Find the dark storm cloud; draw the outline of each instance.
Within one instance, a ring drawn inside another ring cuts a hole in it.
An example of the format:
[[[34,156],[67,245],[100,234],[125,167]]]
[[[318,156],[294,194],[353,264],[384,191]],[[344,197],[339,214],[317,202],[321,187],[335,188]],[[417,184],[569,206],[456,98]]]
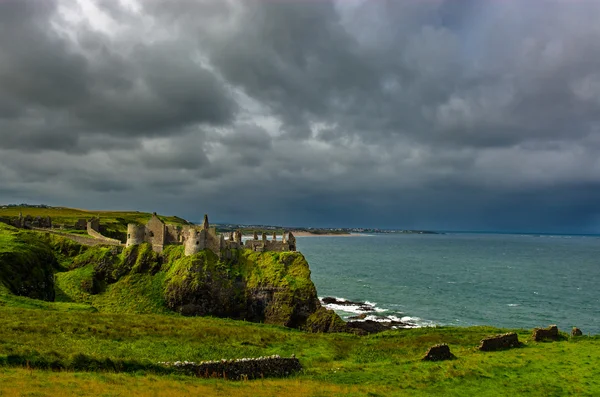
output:
[[[597,182],[600,178],[600,33],[596,27],[600,9],[596,2],[431,0],[419,1],[148,0],[22,1],[0,1],[0,175],[4,200],[53,201],[57,204],[167,211],[192,218],[205,211],[224,221],[401,227],[504,229],[600,230]],[[95,192],[82,202],[83,192]]]
[[[76,43],[70,42],[61,31],[54,27],[60,21],[60,2],[22,1],[3,1],[0,6],[0,110],[2,125],[1,136],[6,143],[6,147],[67,149],[80,146],[79,134],[95,134],[119,136],[139,136],[177,134],[184,127],[195,124],[225,124],[231,119],[235,106],[223,82],[194,59],[194,48],[185,45],[182,37],[174,36],[162,42],[141,43],[134,37],[132,41],[115,42],[108,37],[88,28],[83,28],[77,32]]]

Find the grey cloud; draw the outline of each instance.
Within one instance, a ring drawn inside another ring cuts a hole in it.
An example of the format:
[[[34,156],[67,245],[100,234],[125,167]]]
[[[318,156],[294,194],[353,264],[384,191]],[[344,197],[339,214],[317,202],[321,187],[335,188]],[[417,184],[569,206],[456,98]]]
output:
[[[86,62],[81,56],[69,50],[68,45],[49,27],[49,19],[55,15],[56,2],[18,1],[10,0],[0,3],[0,85],[2,89],[0,96],[6,101],[17,101],[22,108],[33,106],[60,108],[83,99],[87,94],[85,79]]]
[[[117,58],[104,67],[100,75],[94,98],[76,108],[75,113],[92,129],[101,129],[107,133],[150,135],[161,135],[165,129],[183,128],[189,125],[200,123],[216,124],[227,123],[230,119],[235,107],[222,83],[213,74],[193,59],[193,51],[181,47],[177,40],[150,46],[140,45],[126,62],[119,53],[108,56]],[[104,86],[101,78],[110,74],[129,71],[112,85]]]
[[[74,177],[71,181],[72,186],[80,191],[84,191],[90,193],[102,192],[106,193],[107,192],[123,191],[131,189],[131,185],[126,181],[118,179],[114,179],[98,178],[93,175],[84,175],[82,176]]]
[[[57,7],[68,3],[11,0],[0,3],[0,120],[6,146],[31,150],[39,148],[90,150],[94,148],[80,146],[80,135],[145,136],[182,133],[187,126],[198,124],[215,125],[229,123],[237,108],[224,82],[195,59],[196,50],[186,44],[184,38],[174,35],[166,40],[151,43],[136,42],[139,38],[124,37],[124,42],[116,41],[90,28],[82,28],[77,34],[77,43],[72,42],[54,28],[54,24],[65,24]],[[131,20],[131,14],[117,13],[112,16],[124,15]]]

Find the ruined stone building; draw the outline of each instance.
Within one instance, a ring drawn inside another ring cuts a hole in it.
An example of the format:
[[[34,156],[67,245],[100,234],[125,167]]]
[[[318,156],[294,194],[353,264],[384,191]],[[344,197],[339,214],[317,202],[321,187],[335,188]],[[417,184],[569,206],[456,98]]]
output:
[[[259,252],[270,251],[296,251],[296,240],[291,232],[284,235],[282,241],[277,241],[275,233],[272,240],[267,240],[266,234],[262,234],[262,239],[258,240],[258,235],[254,233],[254,239],[243,242],[241,231],[232,232],[227,240],[224,234],[218,235],[215,227],[210,227],[207,215],[204,216],[204,220],[201,226],[190,225],[184,226],[167,225],[154,213],[146,225],[128,224],[126,247],[140,244],[146,242],[151,244],[155,252],[162,252],[165,246],[171,244],[184,245],[185,256],[193,255],[207,248],[220,257],[223,252],[235,249],[248,249]]]
[[[73,227],[74,229],[79,230],[92,230],[98,232],[100,232],[100,221],[99,217],[94,217],[90,219],[89,220],[84,218],[82,218],[78,219]]]
[[[253,240],[247,240],[245,243],[245,248],[260,252],[269,251],[296,251],[296,242],[295,238],[291,232],[287,233],[284,233],[281,241],[278,241],[277,238],[276,233],[273,233],[271,240],[268,240],[266,233],[262,233],[261,239],[258,238],[258,235],[255,231]]]
[[[154,213],[146,225],[128,224],[127,233],[126,247],[140,244],[146,242],[152,244],[153,250],[160,253],[166,244],[182,244],[184,240],[184,234],[190,226],[181,227],[183,226],[166,225],[163,221],[159,219],[156,213]]]
[[[52,228],[52,221],[49,216],[41,217],[40,216],[34,217],[30,215],[22,216],[24,215],[20,212],[18,218],[13,219],[8,223],[18,228],[30,229],[33,228]]]

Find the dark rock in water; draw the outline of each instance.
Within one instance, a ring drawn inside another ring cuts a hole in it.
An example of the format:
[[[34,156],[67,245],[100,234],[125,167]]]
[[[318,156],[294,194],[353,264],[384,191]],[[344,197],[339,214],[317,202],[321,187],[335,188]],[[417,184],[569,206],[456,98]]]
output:
[[[518,335],[515,333],[507,333],[503,334],[481,340],[481,344],[478,350],[485,351],[494,351],[506,349],[520,346],[520,342],[518,340]]]
[[[347,306],[369,306],[362,302],[355,302],[347,300],[341,300],[334,297],[326,297],[321,300],[323,304],[331,304]]]
[[[422,360],[427,361],[437,361],[454,359],[455,357],[451,352],[447,344],[438,344],[440,345],[435,345],[430,348],[425,356]]]
[[[354,320],[362,320],[366,318],[367,317],[367,313],[362,313],[356,316],[347,317],[349,318],[347,319]]]
[[[534,341],[551,340],[559,340],[559,331],[557,325],[552,325],[547,328],[543,329],[544,328],[534,328],[532,337]]]
[[[583,335],[582,331],[578,328],[574,326],[571,332],[571,336],[575,337],[577,336],[581,336]]]
[[[346,323],[349,330],[357,333],[362,335],[367,334],[377,333],[396,328],[412,328],[416,326],[414,324],[406,323],[398,321],[380,321],[366,320],[364,321],[350,321]]]
[[[326,297],[321,300],[324,305],[332,304],[342,306],[357,306],[357,310],[367,312],[373,311],[373,306],[368,304],[364,302],[358,302],[346,300],[341,300],[334,297]]]
[[[355,321],[347,322],[347,327],[351,330],[357,330],[359,334],[366,334],[377,333],[382,332],[391,328],[391,327],[387,326],[383,323],[370,320],[364,321]]]

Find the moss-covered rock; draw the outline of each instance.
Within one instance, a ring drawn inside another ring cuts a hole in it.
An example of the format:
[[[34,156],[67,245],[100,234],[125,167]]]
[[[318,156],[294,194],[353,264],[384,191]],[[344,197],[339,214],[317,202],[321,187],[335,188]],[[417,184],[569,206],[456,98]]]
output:
[[[157,253],[153,251],[152,246],[148,243],[144,243],[139,245],[129,247],[123,251],[118,260],[114,264],[114,268],[111,276],[116,280],[125,275],[133,273],[149,273],[154,274],[160,270],[162,259]]]
[[[169,264],[164,287],[165,300],[169,308],[185,315],[210,315],[242,319],[246,318],[245,307],[245,288],[242,280],[232,274],[226,263],[220,261],[216,255],[207,249],[195,255],[186,257],[183,256]]]
[[[319,307],[316,311],[309,316],[303,328],[308,331],[313,332],[347,332],[348,328],[345,322],[332,310],[327,309],[323,307]]]
[[[185,315],[210,315],[235,318],[299,328],[303,328],[311,315],[321,308],[317,296],[316,289],[310,278],[309,266],[302,254],[295,252],[280,253],[276,252],[268,252],[260,253],[244,250],[229,252],[220,259],[210,251],[205,250],[195,255],[187,257],[181,256],[169,264],[165,284],[165,300],[169,308]],[[336,318],[343,323],[332,311],[330,322]]]
[[[22,231],[7,225],[0,224],[0,283],[13,294],[48,301],[53,301],[55,296],[54,287],[54,271],[59,268],[59,264],[51,248],[32,233]]]

